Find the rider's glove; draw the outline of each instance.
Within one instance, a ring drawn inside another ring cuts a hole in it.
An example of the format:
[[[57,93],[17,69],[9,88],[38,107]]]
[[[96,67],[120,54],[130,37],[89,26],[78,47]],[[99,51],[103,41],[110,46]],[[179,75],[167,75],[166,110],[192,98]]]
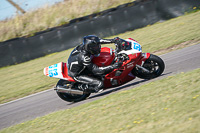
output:
[[[113,40],[116,46],[116,50],[115,48],[116,52],[120,52],[122,48],[120,47],[122,47],[121,44],[121,39],[119,37],[115,37]]]
[[[123,63],[124,62],[117,62],[113,64],[113,68],[115,69],[121,67]]]
[[[118,37],[116,37],[113,39],[114,43],[119,44],[120,42],[120,38]]]

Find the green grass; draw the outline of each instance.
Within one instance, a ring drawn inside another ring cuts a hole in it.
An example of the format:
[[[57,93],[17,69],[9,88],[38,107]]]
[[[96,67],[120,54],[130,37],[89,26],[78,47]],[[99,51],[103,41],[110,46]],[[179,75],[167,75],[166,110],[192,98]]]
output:
[[[45,30],[53,27],[58,26],[69,23],[69,21],[75,18],[81,17],[102,11],[111,8],[116,7],[119,5],[134,1],[135,0],[109,0],[109,2],[106,0],[67,0],[63,2],[62,2],[50,7],[46,6],[37,10],[33,11],[29,11],[23,15],[18,15],[12,19],[10,19],[6,21],[0,21],[0,42],[3,41],[14,38],[24,36],[31,36],[35,34],[37,32]]]
[[[54,86],[59,79],[50,78],[43,75],[43,68],[56,63],[61,62],[66,62],[69,55],[72,49],[70,49],[65,51],[53,54],[33,60],[23,63],[7,67],[0,68],[0,103],[3,103],[38,92],[44,90],[48,89]],[[151,52],[159,51],[164,49],[168,50],[171,46],[175,46],[179,44],[182,44],[181,46],[184,47],[191,43],[191,39],[195,43],[200,40],[200,22],[199,20],[200,16],[200,12],[190,14],[186,15],[161,23],[156,24],[132,31],[124,33],[125,34],[115,35],[123,38],[127,38],[131,37],[135,39],[140,42],[143,47],[143,52]],[[112,46],[110,45],[103,45],[106,46]],[[109,37],[112,38],[114,37]],[[183,42],[188,42],[184,43]]]
[[[200,99],[200,68],[187,73],[183,73],[173,76],[169,76],[161,80],[154,81],[132,89],[118,92],[105,97],[105,98],[81,105],[77,107],[61,111],[55,112],[45,116],[37,118],[33,120],[10,127],[4,130],[0,131],[2,133],[26,133],[30,131],[33,133],[39,132],[46,133],[62,133],[60,132],[69,133],[106,133],[134,133],[132,132],[141,133],[198,133],[200,130],[200,105],[199,107]]]

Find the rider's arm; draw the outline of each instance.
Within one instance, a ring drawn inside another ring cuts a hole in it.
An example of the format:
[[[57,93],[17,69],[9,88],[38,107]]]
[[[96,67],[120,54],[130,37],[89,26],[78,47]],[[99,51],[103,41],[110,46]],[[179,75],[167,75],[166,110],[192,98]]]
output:
[[[116,47],[116,51],[119,52],[122,50],[121,41],[122,40],[118,37],[113,38],[115,39],[100,39],[100,43],[103,44],[115,43]]]
[[[103,44],[114,43],[118,45],[121,39],[118,37],[113,38],[115,39],[100,39],[100,43]]]
[[[117,68],[118,68],[123,64],[118,62],[112,65],[104,67],[99,67],[91,62],[91,61],[90,57],[86,56],[84,56],[83,59],[83,65],[89,69],[87,70],[90,70],[93,74],[98,75],[106,74]]]
[[[91,69],[93,73],[93,74],[97,75],[101,75],[106,74],[112,71],[113,69],[114,71],[114,67],[110,65],[110,66],[103,67],[99,67],[96,65],[92,63],[90,67],[89,65],[89,69],[91,66]]]
[[[100,39],[100,43],[103,44],[115,43],[114,39]]]

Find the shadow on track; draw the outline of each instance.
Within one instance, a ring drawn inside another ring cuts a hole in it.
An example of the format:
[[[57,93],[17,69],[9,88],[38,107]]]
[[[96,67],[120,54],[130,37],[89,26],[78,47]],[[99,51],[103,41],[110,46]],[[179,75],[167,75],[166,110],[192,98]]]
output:
[[[114,89],[111,88],[111,90],[104,90],[106,91],[99,94],[89,97],[88,99],[90,99],[101,96],[109,94],[113,92],[114,92],[118,91],[127,87],[133,86],[141,83],[146,81],[148,80],[140,80],[142,81],[133,82],[135,83],[130,83],[126,85],[123,85]]]

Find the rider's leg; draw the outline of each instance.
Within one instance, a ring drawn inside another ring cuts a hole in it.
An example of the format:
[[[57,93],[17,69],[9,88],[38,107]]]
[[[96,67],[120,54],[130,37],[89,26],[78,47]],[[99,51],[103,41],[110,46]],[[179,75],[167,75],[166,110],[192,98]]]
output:
[[[90,87],[88,89],[94,90],[96,92],[100,92],[98,91],[102,90],[103,86],[103,82],[102,81],[92,77],[90,77],[86,75],[79,75],[81,76],[77,76],[73,78],[78,82],[85,84],[86,84]]]

